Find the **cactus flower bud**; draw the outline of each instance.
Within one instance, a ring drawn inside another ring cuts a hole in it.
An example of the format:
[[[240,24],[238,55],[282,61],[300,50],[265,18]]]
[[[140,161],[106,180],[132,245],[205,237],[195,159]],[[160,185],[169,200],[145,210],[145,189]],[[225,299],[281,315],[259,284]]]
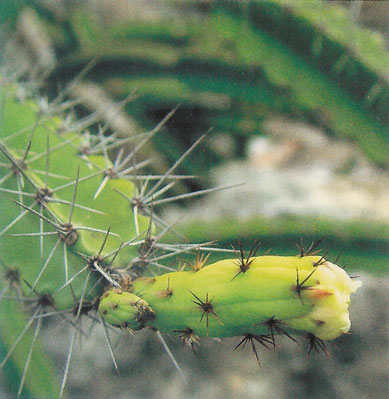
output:
[[[139,330],[145,327],[150,320],[154,317],[154,313],[145,301],[133,294],[119,289],[113,289],[105,292],[100,299],[99,310],[100,314],[102,315],[106,322],[115,326],[128,328],[131,330]]]

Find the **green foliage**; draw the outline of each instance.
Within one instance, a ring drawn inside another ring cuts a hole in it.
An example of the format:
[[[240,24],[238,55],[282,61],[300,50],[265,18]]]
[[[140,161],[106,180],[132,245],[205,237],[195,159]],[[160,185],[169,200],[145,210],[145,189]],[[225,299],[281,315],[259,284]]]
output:
[[[386,152],[388,141],[386,126],[389,87],[384,77],[387,55],[380,37],[356,26],[347,14],[337,7],[329,7],[318,1],[292,3],[274,0],[232,5],[224,1],[218,2],[204,15],[188,12],[187,19],[162,17],[146,22],[141,20],[114,26],[102,26],[96,17],[76,8],[71,15],[71,24],[65,28],[77,39],[77,46],[68,42],[61,63],[51,74],[52,81],[61,81],[94,58],[98,61],[90,76],[119,98],[123,98],[130,90],[137,89],[142,98],[138,103],[127,105],[127,111],[144,127],[156,122],[161,113],[181,103],[181,108],[167,127],[167,133],[183,147],[188,146],[189,136],[197,136],[209,127],[233,135],[237,150],[232,156],[242,155],[238,151],[247,136],[263,134],[262,122],[271,115],[281,115],[319,125],[332,135],[355,142],[371,161],[382,167],[388,167]],[[209,158],[200,171],[204,172],[223,159],[208,147]],[[154,145],[170,159],[175,160],[160,142],[154,141]],[[187,174],[195,168],[188,160],[185,164]],[[353,41],[347,40],[352,31]]]
[[[2,6],[0,10],[0,27],[5,25],[2,24],[8,24],[8,28],[10,25],[14,25],[21,8],[24,4],[24,0],[5,0],[2,2]]]

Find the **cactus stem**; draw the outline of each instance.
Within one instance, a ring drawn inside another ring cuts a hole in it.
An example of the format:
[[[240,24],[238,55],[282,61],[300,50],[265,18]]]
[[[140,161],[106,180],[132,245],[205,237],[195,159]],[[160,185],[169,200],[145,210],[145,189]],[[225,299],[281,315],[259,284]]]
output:
[[[89,266],[88,264],[74,274],[70,279],[66,279],[66,282],[60,287],[55,291],[55,295],[56,294],[61,291],[72,283],[74,279],[75,279],[81,274],[89,268]]]
[[[1,185],[5,182],[10,178],[11,178],[14,173],[15,172],[11,171],[10,172],[4,175],[0,180],[0,185]],[[7,167],[7,165],[1,164],[0,165],[2,167]]]
[[[42,219],[50,224],[55,227],[58,227],[58,225],[53,221],[37,211],[33,209],[33,206],[34,206],[38,203],[35,201],[33,202],[32,206],[28,206],[17,200],[11,200],[14,202],[18,205],[25,209],[25,210],[30,212]]]
[[[0,304],[2,301],[4,297],[5,299],[5,295],[10,287],[10,284],[6,285],[5,285],[0,292]]]
[[[38,283],[48,265],[56,250],[61,241],[59,238],[54,245],[47,258],[39,273],[34,282],[31,288],[32,291]]]
[[[29,320],[26,324],[23,329],[10,347],[6,355],[0,364],[0,370],[2,369],[5,364],[11,356],[14,351],[19,343],[34,321],[36,317],[39,314],[40,310],[39,306],[31,316]]]
[[[82,177],[77,180],[73,180],[64,184],[53,189],[54,193],[55,193],[58,191],[65,189],[74,185],[82,182],[92,178],[96,176],[101,175],[101,170],[96,171],[88,175]]]
[[[198,296],[188,289],[188,291],[192,294],[195,299],[191,301],[196,304],[202,311],[202,315],[201,315],[199,323],[203,320],[204,316],[206,316],[206,323],[207,337],[209,334],[209,314],[211,314],[219,323],[224,324],[214,311],[214,308],[212,302],[214,298],[213,296],[209,301],[209,295],[207,292],[206,296],[206,300],[202,301]]]

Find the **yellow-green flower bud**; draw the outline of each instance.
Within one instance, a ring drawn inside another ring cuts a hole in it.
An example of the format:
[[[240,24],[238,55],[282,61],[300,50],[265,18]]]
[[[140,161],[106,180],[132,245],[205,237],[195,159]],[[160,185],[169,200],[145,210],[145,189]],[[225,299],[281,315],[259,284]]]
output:
[[[99,311],[107,323],[114,325],[114,326],[128,328],[131,330],[139,330],[145,327],[154,317],[154,313],[146,301],[129,292],[123,291],[119,289],[112,289],[104,293],[100,300]]]

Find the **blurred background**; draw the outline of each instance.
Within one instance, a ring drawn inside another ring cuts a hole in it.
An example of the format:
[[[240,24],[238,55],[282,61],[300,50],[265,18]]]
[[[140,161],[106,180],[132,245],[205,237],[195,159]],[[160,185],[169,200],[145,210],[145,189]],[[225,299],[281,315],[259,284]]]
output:
[[[174,186],[174,195],[237,183],[237,187],[190,199],[160,208],[160,217],[169,222],[181,221],[175,228],[191,243],[217,240],[220,247],[229,248],[239,240],[247,250],[259,238],[262,248],[278,255],[297,254],[296,244],[303,240],[307,245],[324,235],[323,247],[331,260],[340,254],[339,264],[351,274],[361,276],[364,285],[353,298],[351,309],[352,333],[337,340],[335,346],[329,345],[330,358],[314,353],[308,359],[305,346],[282,340],[275,354],[260,350],[261,370],[249,347],[233,351],[237,340],[203,340],[196,357],[175,338],[167,341],[188,379],[185,384],[151,331],[141,332],[131,337],[120,333],[116,350],[121,374],[114,372],[102,331],[94,331],[72,364],[68,385],[71,397],[165,398],[388,398],[388,371],[389,140],[389,2],[363,1],[265,0],[261,1],[97,0],[2,0],[0,12],[1,64],[5,72],[36,84],[42,96],[51,99],[86,68],[87,72],[68,92],[68,99],[75,101],[74,113],[81,118],[90,113],[124,138],[151,129],[170,111],[179,105],[173,117],[138,156],[145,159],[153,158],[151,173],[162,173],[203,134],[210,131],[202,144],[180,165],[179,174],[198,176]],[[50,352],[61,365],[67,350],[59,342],[71,333],[70,329],[48,324],[45,332]],[[182,241],[182,237],[172,234],[169,241]],[[208,261],[217,261],[218,254],[212,254]],[[125,106],[120,108],[118,103],[127,98]]]

